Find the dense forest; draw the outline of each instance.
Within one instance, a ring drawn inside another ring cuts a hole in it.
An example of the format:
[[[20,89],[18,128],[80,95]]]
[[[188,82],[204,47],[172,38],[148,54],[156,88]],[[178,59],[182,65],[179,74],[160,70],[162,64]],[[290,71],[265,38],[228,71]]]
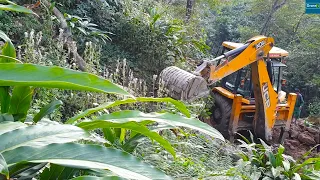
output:
[[[50,0],[0,0],[0,100],[1,104],[0,125],[0,179],[103,179],[261,179],[320,179],[320,161],[317,149],[319,145],[320,95],[320,14],[305,14],[305,0]],[[207,105],[215,101],[209,96],[192,103],[175,100],[167,97],[164,89],[157,82],[158,76],[164,68],[174,65],[191,73],[202,60],[216,58],[221,50],[221,45],[224,41],[243,42],[257,35],[263,35],[274,38],[276,46],[289,52],[283,76],[287,80],[283,89],[288,94],[299,88],[304,99],[300,123],[291,129],[290,139],[283,144],[267,144],[250,136],[240,138],[238,143],[230,143],[215,129],[198,119],[198,115],[206,111]],[[307,143],[294,139],[292,131],[312,135]]]

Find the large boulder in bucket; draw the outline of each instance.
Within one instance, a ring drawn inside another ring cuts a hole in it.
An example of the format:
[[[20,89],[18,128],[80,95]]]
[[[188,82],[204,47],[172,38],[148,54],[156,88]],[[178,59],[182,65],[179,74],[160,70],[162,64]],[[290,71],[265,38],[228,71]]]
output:
[[[160,82],[164,87],[164,88],[168,90],[168,95],[174,99],[190,101],[205,96],[209,94],[209,91],[206,80],[200,76],[197,76],[193,74],[174,66],[171,66],[166,68],[161,72],[160,77]]]

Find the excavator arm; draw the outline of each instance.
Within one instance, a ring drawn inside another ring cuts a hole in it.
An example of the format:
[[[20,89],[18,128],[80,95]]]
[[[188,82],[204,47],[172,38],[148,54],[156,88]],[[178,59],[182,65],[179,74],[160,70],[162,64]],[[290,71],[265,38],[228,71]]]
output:
[[[200,73],[204,78],[209,77],[209,81],[213,83],[249,65],[251,66],[252,72],[252,78],[255,100],[255,104],[256,108],[253,126],[254,131],[257,136],[267,140],[270,140],[272,137],[272,129],[274,125],[276,117],[277,93],[273,90],[271,81],[270,80],[265,62],[263,57],[267,55],[270,50],[272,49],[274,42],[273,38],[269,37],[261,36],[256,36],[249,40],[242,46],[231,51],[227,52],[211,61],[207,61],[202,63],[197,69],[194,73]],[[224,60],[224,62],[216,66],[215,67],[214,62]],[[206,76],[209,72],[210,76],[207,76]]]
[[[208,68],[210,68],[209,72],[210,74],[209,79],[212,84],[231,74],[255,62],[260,59],[263,59],[264,56],[268,54],[268,52],[272,49],[274,42],[273,38],[269,37],[261,36],[257,36],[250,39],[242,46],[233,50],[229,51],[218,57],[210,61],[205,61],[199,66],[197,68],[194,73],[195,74],[199,75],[199,74],[205,78],[208,72]],[[223,60],[225,61],[216,66],[214,65],[216,62],[220,62]]]

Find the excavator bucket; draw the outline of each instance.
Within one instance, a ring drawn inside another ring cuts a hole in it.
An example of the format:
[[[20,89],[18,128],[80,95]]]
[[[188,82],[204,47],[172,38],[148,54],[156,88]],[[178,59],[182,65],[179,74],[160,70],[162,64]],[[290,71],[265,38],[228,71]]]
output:
[[[206,80],[203,77],[194,75],[195,74],[190,73],[179,68],[174,66],[172,66],[165,68],[160,74],[159,79],[163,87],[169,91],[167,92],[169,96],[175,99],[186,101],[191,101],[198,98],[205,96],[209,94],[209,91]]]

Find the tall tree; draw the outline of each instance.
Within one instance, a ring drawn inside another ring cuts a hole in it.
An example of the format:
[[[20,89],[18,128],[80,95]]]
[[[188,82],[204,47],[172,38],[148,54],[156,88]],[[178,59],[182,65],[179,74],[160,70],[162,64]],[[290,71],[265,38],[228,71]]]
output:
[[[192,14],[192,10],[194,5],[195,0],[187,0],[186,11],[186,23],[188,23],[190,19]]]

